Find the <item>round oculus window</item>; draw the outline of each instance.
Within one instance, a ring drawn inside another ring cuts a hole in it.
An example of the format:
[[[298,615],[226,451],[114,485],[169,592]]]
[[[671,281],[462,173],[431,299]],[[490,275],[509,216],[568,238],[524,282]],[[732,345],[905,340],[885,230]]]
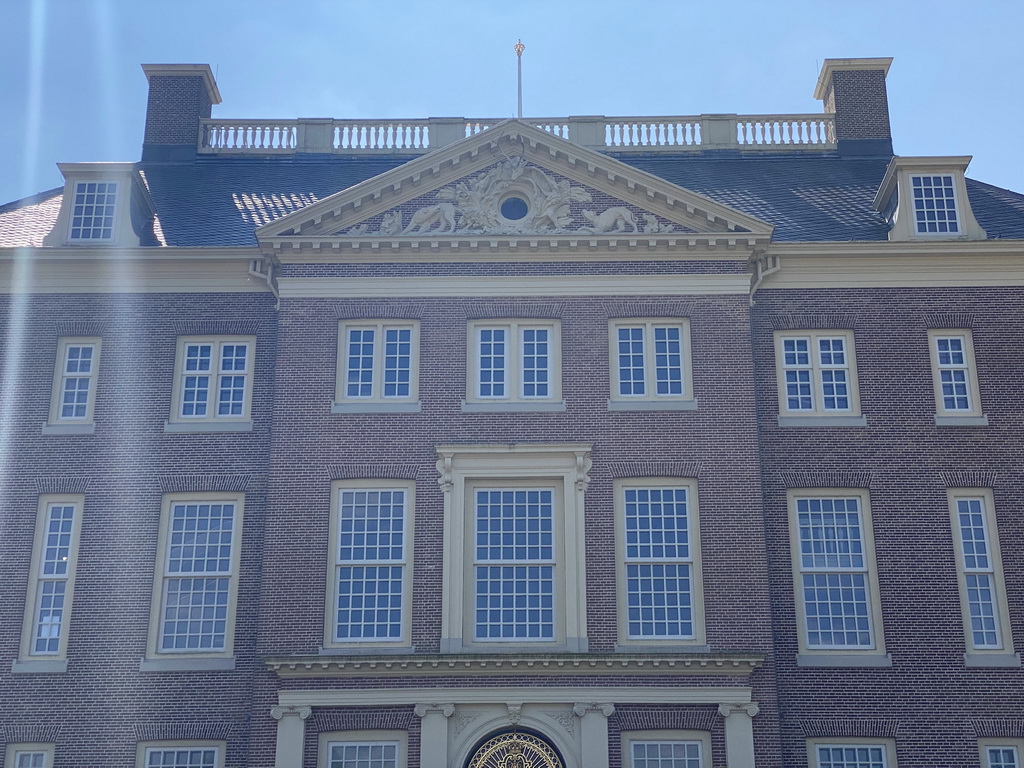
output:
[[[525,218],[528,213],[529,209],[528,203],[522,198],[517,196],[512,196],[505,199],[500,206],[500,212],[503,217],[508,220],[515,221]]]

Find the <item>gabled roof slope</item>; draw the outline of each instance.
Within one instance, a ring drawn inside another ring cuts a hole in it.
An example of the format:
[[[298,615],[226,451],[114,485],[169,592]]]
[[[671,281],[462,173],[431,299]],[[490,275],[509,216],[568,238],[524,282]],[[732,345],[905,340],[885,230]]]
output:
[[[57,219],[63,196],[63,186],[0,206],[0,247],[24,247],[41,246],[43,238],[51,231]]]

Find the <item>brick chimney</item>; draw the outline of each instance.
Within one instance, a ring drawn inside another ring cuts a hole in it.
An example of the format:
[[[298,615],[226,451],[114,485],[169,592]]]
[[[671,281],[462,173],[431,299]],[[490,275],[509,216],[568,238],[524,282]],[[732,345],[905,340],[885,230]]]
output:
[[[222,102],[211,68],[205,64],[143,64],[143,68],[149,83],[149,92],[142,155],[143,161],[177,161],[193,159],[196,155],[200,119],[211,117],[212,105]]]
[[[835,113],[835,129],[839,153],[843,155],[878,156],[892,156],[892,145],[886,87],[886,76],[893,58],[859,58],[855,59],[825,59],[813,97],[823,101],[824,113]]]

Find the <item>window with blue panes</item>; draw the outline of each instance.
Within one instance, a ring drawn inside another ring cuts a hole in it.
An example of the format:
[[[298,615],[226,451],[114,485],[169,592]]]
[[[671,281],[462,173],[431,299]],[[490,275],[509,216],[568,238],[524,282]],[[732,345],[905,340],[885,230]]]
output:
[[[556,636],[555,599],[556,573],[554,489],[549,488],[478,488],[473,492],[474,614],[474,640],[479,641],[553,641]]]
[[[415,323],[391,323],[368,321],[342,323],[340,332],[341,346],[339,357],[339,399],[359,402],[406,401],[416,399],[417,327]]]
[[[822,744],[814,747],[815,768],[887,768],[887,750],[884,744],[857,743],[851,744],[840,744]]]
[[[611,324],[612,344],[612,400],[633,400],[692,399],[691,386],[689,379],[689,335],[687,321],[664,321],[622,320]]]
[[[876,648],[873,599],[872,560],[869,550],[865,514],[860,496],[821,496],[795,498],[796,553],[798,576],[797,590],[802,608],[804,645],[809,649],[840,649],[867,650]]]
[[[795,415],[856,415],[859,407],[855,386],[852,345],[852,333],[819,333],[778,335],[778,345],[780,384],[780,405],[782,412]]]
[[[69,241],[108,241],[113,239],[114,223],[118,186],[116,182],[77,182],[75,186],[69,234]]]
[[[240,517],[236,501],[202,501],[172,502],[168,509],[161,583],[161,598],[156,649],[158,653],[215,653],[229,650],[230,623],[233,610],[237,562],[237,552]]]
[[[953,177],[948,175],[911,175],[910,180],[913,202],[915,230],[918,235],[940,235],[959,234],[960,230]]]
[[[620,491],[622,495],[623,546],[625,577],[626,633],[630,640],[693,640],[696,634],[695,600],[697,595],[695,562],[696,537],[692,535],[691,489],[684,486],[623,486]]]
[[[1021,768],[1020,755],[1020,747],[1013,743],[999,744],[987,743],[982,748],[982,753],[984,757],[983,768]]]
[[[254,344],[252,340],[239,338],[184,338],[179,340],[178,378],[176,389],[177,406],[174,421],[213,420],[240,420],[248,418],[250,411],[250,397],[252,385],[252,363]]]
[[[468,389],[468,399],[476,402],[553,401],[560,397],[558,330],[556,324],[519,321],[496,323],[481,321],[470,325],[470,385]]]
[[[950,491],[961,593],[962,607],[969,651],[1005,651],[1006,647],[1004,588],[999,560],[998,543],[990,496],[983,490],[958,489]]]
[[[220,748],[211,746],[190,745],[186,742],[178,745],[172,745],[156,748],[146,748],[145,753],[145,763],[144,768],[220,768],[221,763]]]
[[[67,498],[56,500],[45,498],[41,500],[35,572],[32,589],[34,593],[29,602],[29,621],[26,657],[59,657],[66,651],[68,623],[77,549],[77,533],[80,522],[82,500]]]
[[[931,330],[929,335],[936,401],[936,411],[938,415],[955,416],[981,415],[981,411],[974,357],[972,334],[969,330]]]
[[[334,551],[335,587],[332,643],[403,641],[407,592],[408,491],[403,488],[342,487],[337,489],[336,540]]]

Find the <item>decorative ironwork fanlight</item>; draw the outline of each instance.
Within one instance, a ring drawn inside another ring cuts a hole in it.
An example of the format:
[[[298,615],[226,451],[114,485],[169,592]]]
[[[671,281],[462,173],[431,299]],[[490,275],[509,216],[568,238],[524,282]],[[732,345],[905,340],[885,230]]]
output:
[[[476,750],[469,762],[467,768],[564,768],[561,759],[551,746],[541,738],[528,733],[515,731],[502,733],[489,739]]]

